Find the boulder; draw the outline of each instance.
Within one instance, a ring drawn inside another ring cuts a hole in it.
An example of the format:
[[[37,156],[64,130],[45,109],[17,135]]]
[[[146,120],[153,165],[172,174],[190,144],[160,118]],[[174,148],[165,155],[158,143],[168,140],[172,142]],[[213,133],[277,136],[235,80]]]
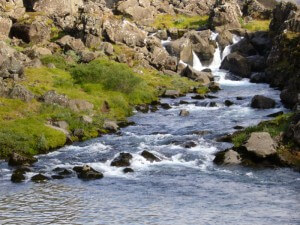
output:
[[[276,104],[276,103],[273,99],[260,95],[256,95],[252,98],[251,102],[251,106],[252,108],[265,109],[274,108]]]
[[[22,182],[26,179],[25,175],[25,171],[17,169],[12,173],[11,180],[13,183],[18,183]]]
[[[180,111],[179,116],[180,116],[184,117],[189,116],[190,113],[188,113],[190,112],[184,109]]]
[[[276,154],[276,146],[277,146],[273,139],[271,137],[269,133],[265,132],[253,132],[252,134],[251,132],[250,138],[249,138],[244,146],[245,148],[246,146],[247,151],[253,153],[258,157],[263,158]]]
[[[257,50],[255,49],[253,45],[250,41],[248,37],[246,37],[244,38],[235,44],[231,46],[231,53],[237,52],[241,55],[245,57],[258,54],[257,53]]]
[[[251,71],[256,72],[263,72],[265,70],[266,66],[266,61],[265,57],[257,55],[252,55],[254,56],[250,56],[246,57],[247,61],[251,64]]]
[[[134,24],[125,20],[121,22],[118,20],[109,19],[111,20],[108,20],[104,21],[103,28],[109,40],[110,41],[114,43],[123,43],[130,47],[137,47],[135,46],[141,47],[145,46],[145,40],[147,36],[146,32],[140,29]]]
[[[236,165],[241,164],[242,160],[241,161],[241,156],[235,151],[231,149],[228,150],[220,152],[217,153],[215,159],[212,161],[218,165]]]
[[[45,103],[50,104],[56,104],[61,106],[66,107],[68,106],[69,100],[67,96],[65,95],[61,95],[57,93],[53,90],[46,92],[42,97],[42,99]]]
[[[16,84],[12,89],[9,94],[9,97],[15,99],[21,99],[23,101],[27,102],[31,101],[34,97],[34,95],[28,90],[23,86],[19,84]]]
[[[258,73],[253,73],[250,78],[250,82],[255,83],[265,83],[267,81],[266,74],[263,72],[256,72]]]
[[[250,77],[251,73],[251,66],[246,58],[239,54],[235,52],[233,53],[232,53],[227,56],[226,56],[221,65],[221,69],[225,69],[228,70],[233,73],[244,78],[246,78]]]
[[[129,167],[123,169],[124,174],[125,173],[133,173],[135,171],[131,168],[127,168]]]
[[[144,150],[141,154],[141,156],[142,156],[148,161],[153,162],[157,162],[161,161],[159,158],[152,153],[148,151]]]
[[[69,100],[68,105],[68,107],[72,110],[76,112],[85,111],[89,111],[93,110],[94,106],[93,104],[85,100],[79,99],[71,99],[73,100]]]
[[[75,171],[77,172],[77,175],[79,179],[88,180],[100,179],[103,178],[103,174],[102,173],[95,170],[91,167],[87,165],[85,165],[79,170],[78,170],[79,172]]]
[[[295,88],[286,87],[280,94],[280,98],[283,104],[288,107],[291,108],[293,108],[299,101],[299,90]],[[299,85],[298,88],[299,89]]]
[[[103,125],[103,128],[111,132],[117,132],[119,128],[119,127],[115,121],[105,121]]]
[[[7,17],[8,17],[14,20],[17,20],[23,17],[25,12],[25,8],[23,2],[27,3],[25,2],[27,1],[19,0],[0,0],[0,15],[3,14]],[[0,29],[1,31],[1,27]]]
[[[130,162],[132,159],[133,158],[131,154],[129,153],[120,153],[119,156],[112,160],[114,161],[111,162],[111,166],[120,167],[126,167],[130,166]]]
[[[209,22],[210,27],[219,30],[223,30],[235,28],[240,28],[241,26],[239,20],[242,15],[239,5],[237,4],[235,0],[222,0],[220,1],[216,1],[216,4],[210,13]]]
[[[57,44],[61,46],[64,50],[66,52],[70,50],[72,50],[78,53],[83,50],[84,50],[85,47],[81,39],[77,39],[69,35],[67,35],[56,41]]]
[[[204,30],[202,31],[190,31],[185,34],[183,38],[185,38],[189,39],[192,45],[192,48],[203,64],[208,65],[212,62],[214,55],[216,45],[215,41],[211,39],[212,32],[209,30]]]
[[[145,104],[141,104],[143,105],[139,105],[135,107],[137,111],[144,113],[148,113],[149,111],[149,105]]]
[[[229,107],[233,105],[234,103],[233,102],[229,100],[225,100],[224,105],[225,103],[225,106]]]
[[[181,75],[187,77],[191,79],[199,82],[204,85],[209,85],[211,81],[212,77],[212,74],[208,72],[206,72],[198,71],[194,69],[190,66],[188,66],[182,71]]]
[[[101,51],[103,51],[106,55],[110,56],[113,55],[114,51],[113,45],[111,43],[107,42],[102,42],[99,47],[98,49]]]
[[[169,98],[176,98],[180,96],[180,91],[176,90],[166,90],[163,96]]]
[[[187,38],[184,38],[183,36],[183,38],[173,41],[168,45],[166,46],[165,47],[169,54],[176,57],[183,62],[190,65],[193,65],[193,50],[191,41]]]
[[[25,156],[23,156],[19,154],[14,152],[14,154],[13,152],[9,158],[8,163],[9,166],[15,166],[30,165],[38,161],[37,160],[37,159],[33,157]]]
[[[173,108],[167,103],[161,103],[160,105],[163,109],[167,110]]]
[[[82,117],[81,115],[81,120],[85,123],[89,124],[93,123],[93,118],[87,115],[83,115]]]
[[[10,32],[10,30],[12,26],[12,20],[8,18],[2,17],[0,15],[0,39],[4,39],[9,37],[8,36]]]
[[[42,0],[36,1],[32,0],[28,0],[27,7],[31,6],[32,9],[37,12],[42,12],[46,14],[47,15],[56,15],[60,17],[63,17],[69,14],[73,15],[77,13],[79,8],[79,7],[83,6],[83,0],[74,0],[70,1],[52,0],[50,1],[46,0]],[[28,3],[30,2],[31,4]]]
[[[36,175],[34,175],[31,179],[31,181],[39,183],[40,182],[44,182],[48,180],[50,180],[50,178],[40,173]]]
[[[50,40],[51,29],[50,28],[47,23],[48,18],[43,16],[37,16],[38,17],[35,17],[33,23],[32,21],[28,21],[27,23],[20,22],[14,23],[11,29],[10,34],[11,37],[15,37],[22,40],[27,43],[37,43],[35,44],[45,43]]]
[[[197,144],[193,141],[189,141],[185,143],[184,143],[183,147],[186,148],[192,148],[197,146]]]
[[[223,51],[226,48],[224,47],[231,45],[233,42],[233,34],[227,30],[225,30],[219,34],[216,39],[216,40]]]

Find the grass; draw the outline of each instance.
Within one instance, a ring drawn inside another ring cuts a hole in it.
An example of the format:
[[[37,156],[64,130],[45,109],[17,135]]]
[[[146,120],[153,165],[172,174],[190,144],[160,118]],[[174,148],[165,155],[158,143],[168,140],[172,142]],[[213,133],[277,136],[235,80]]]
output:
[[[196,87],[200,85],[195,82],[179,76],[168,76],[160,73],[155,70],[145,69],[141,69],[142,73],[136,73],[126,65],[110,61],[106,58],[99,59],[87,64],[77,65],[73,66],[66,63],[61,56],[57,55],[43,57],[42,62],[46,65],[50,63],[57,65],[55,69],[45,67],[37,68],[27,68],[25,71],[25,79],[20,82],[37,96],[41,96],[51,90],[55,90],[57,93],[66,95],[70,99],[82,99],[94,104],[94,111],[89,115],[93,117],[93,123],[89,124],[82,122],[81,117],[86,112],[75,112],[68,108],[61,107],[56,105],[50,105],[34,100],[30,102],[23,102],[19,100],[12,99],[0,98],[0,158],[5,158],[13,151],[28,155],[32,155],[49,152],[52,149],[60,147],[64,145],[66,140],[66,134],[46,126],[47,121],[66,121],[69,125],[68,131],[72,134],[75,129],[84,129],[84,136],[82,140],[97,137],[102,130],[102,126],[105,119],[110,119],[118,121],[126,120],[128,116],[132,115],[134,105],[148,103],[158,99],[158,96],[166,89],[175,89],[185,93],[192,87]],[[102,113],[101,110],[104,101],[108,102],[110,109],[110,113]],[[76,137],[71,138],[76,141]]]
[[[167,29],[171,28],[186,29],[197,29],[207,24],[208,22],[208,16],[189,16],[177,14],[178,15],[161,14],[156,17],[156,18],[152,26],[158,29]]]
[[[246,23],[241,17],[240,22],[242,26],[242,28],[247,29],[249,31],[255,32],[256,31],[268,31],[269,29],[270,24],[271,20],[252,20],[247,23]]]
[[[278,135],[282,132],[286,130],[289,124],[290,119],[292,114],[288,113],[290,114],[284,114],[275,118],[275,119],[269,121],[265,121],[260,123],[256,126],[249,127],[242,131],[238,132],[235,133],[232,138],[232,141],[235,147],[239,147],[249,138],[251,133],[254,132],[267,132],[273,137],[277,136]]]

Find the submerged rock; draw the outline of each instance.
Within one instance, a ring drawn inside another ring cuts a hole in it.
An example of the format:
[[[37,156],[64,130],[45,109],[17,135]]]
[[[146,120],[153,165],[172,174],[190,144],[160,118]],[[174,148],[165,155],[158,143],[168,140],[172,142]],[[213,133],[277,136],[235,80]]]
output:
[[[180,111],[179,115],[183,117],[189,116],[190,112],[189,114],[189,111],[188,111],[184,109]]]
[[[133,173],[135,171],[131,168],[124,168],[123,171],[125,173]]]
[[[130,166],[130,162],[133,157],[130,153],[120,153],[118,157],[117,157],[111,162],[111,166],[120,167],[126,167]]]
[[[161,161],[159,158],[152,153],[148,151],[144,150],[141,154],[141,156],[142,156],[147,160],[151,162],[155,162],[153,161],[157,162]]]
[[[17,169],[12,173],[11,180],[14,183],[18,183],[22,182],[26,179],[25,174],[25,173],[30,171],[29,167],[28,169],[24,168],[19,168]]]
[[[50,180],[50,178],[40,173],[38,174],[33,176],[31,179],[33,182],[43,182],[49,180]]]

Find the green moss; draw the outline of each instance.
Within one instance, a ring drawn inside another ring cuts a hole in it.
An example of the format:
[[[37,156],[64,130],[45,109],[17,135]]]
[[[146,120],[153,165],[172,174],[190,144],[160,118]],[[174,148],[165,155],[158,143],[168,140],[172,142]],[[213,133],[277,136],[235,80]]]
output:
[[[240,17],[240,22],[242,26],[242,28],[247,29],[249,31],[253,31],[251,32],[258,31],[268,31],[269,29],[270,24],[271,20],[252,20],[247,23],[241,18]]]
[[[155,22],[151,25],[154,27],[158,29],[172,28],[185,29],[197,29],[202,26],[206,25],[208,22],[208,16],[189,16],[177,14],[178,15],[161,14],[156,17]]]
[[[288,114],[284,114],[275,118],[275,119],[269,121],[265,121],[260,123],[256,126],[249,127],[242,131],[237,132],[233,135],[232,140],[233,143],[235,147],[239,147],[240,146],[249,138],[251,133],[254,132],[267,132],[273,137],[277,136],[278,135],[282,132],[286,130],[288,126],[290,119],[291,115],[290,113]]]

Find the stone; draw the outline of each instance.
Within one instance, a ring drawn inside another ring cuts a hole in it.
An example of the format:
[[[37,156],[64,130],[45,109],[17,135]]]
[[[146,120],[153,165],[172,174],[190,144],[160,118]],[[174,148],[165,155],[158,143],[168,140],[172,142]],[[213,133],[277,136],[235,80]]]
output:
[[[167,110],[173,108],[167,103],[161,103],[160,105],[163,109]]]
[[[19,154],[14,152],[14,154],[13,152],[9,158],[8,163],[9,166],[15,166],[30,165],[38,161],[37,160],[37,159],[33,157],[25,156],[23,156]]]
[[[163,96],[163,97],[172,98],[176,98],[180,96],[180,91],[176,90],[166,90]]]
[[[135,171],[131,168],[124,168],[123,171],[125,173],[133,173]]]
[[[93,104],[85,100],[79,99],[73,99],[68,102],[68,107],[72,110],[76,112],[85,111],[89,111],[93,110],[94,106]]]
[[[101,108],[101,112],[104,113],[109,113],[110,111],[110,107],[108,102],[106,101],[104,101]]]
[[[146,160],[152,162],[150,163],[154,162],[158,162],[161,161],[159,158],[152,153],[148,151],[144,150],[141,154],[141,156],[143,156]]]
[[[70,50],[72,50],[78,53],[79,52],[85,49],[85,47],[81,39],[77,39],[69,35],[66,35],[60,39],[56,41],[57,44],[61,46],[64,50],[66,52]]]
[[[103,128],[111,132],[117,132],[119,128],[119,127],[115,121],[105,121],[103,125]]]
[[[67,96],[58,94],[57,95],[56,91],[52,90],[47,92],[42,96],[43,101],[48,104],[55,104],[66,107],[68,106],[69,100]]]
[[[263,72],[265,70],[266,66],[266,58],[264,56],[254,55],[252,56],[250,56],[246,57],[248,62],[251,64],[251,71],[256,72]]]
[[[233,102],[229,100],[225,100],[224,105],[225,103],[225,106],[229,107],[233,105],[234,103]]]
[[[99,50],[103,51],[106,55],[110,56],[113,55],[114,51],[113,45],[111,43],[107,42],[102,42],[99,47]]]
[[[241,156],[235,151],[231,149],[229,150],[228,150],[217,153],[215,159],[212,161],[218,165],[236,165],[241,164],[242,160],[241,161]]]
[[[93,123],[93,118],[87,115],[83,115],[82,117],[81,115],[81,120],[85,123],[89,124]]]
[[[189,116],[190,113],[188,113],[190,112],[184,109],[180,111],[179,116],[180,116],[184,117]]]
[[[76,170],[78,178],[84,180],[89,180],[102,179],[104,177],[102,173],[97,171],[91,167],[87,165],[85,165],[81,168],[80,172],[77,172]]]
[[[133,158],[131,154],[129,153],[123,153],[125,152],[121,153],[120,152],[119,156],[118,156],[111,162],[111,166],[120,167],[126,167],[130,166],[130,162],[132,159]]]
[[[10,32],[10,30],[12,26],[12,20],[8,18],[4,18],[0,16],[0,39],[1,37],[2,36],[7,38]]]
[[[250,82],[255,83],[265,83],[267,81],[266,74],[263,72],[256,72],[258,73],[253,73],[250,78]]]
[[[251,74],[251,66],[246,58],[239,54],[235,52],[226,56],[221,65],[221,69],[223,69],[228,70],[236,75],[240,76],[244,78],[249,78]]]
[[[12,173],[11,180],[14,183],[20,183],[22,182],[26,179],[25,174],[26,172],[22,170],[18,169],[17,169]]]
[[[273,99],[260,95],[256,95],[252,98],[251,102],[251,106],[252,108],[265,109],[274,108],[276,104],[276,103]]]
[[[190,66],[188,66],[181,72],[182,76],[184,76],[196,81],[197,81],[204,85],[209,85],[211,81],[210,79],[212,76],[212,74],[208,72],[204,72],[198,71],[194,69]]]
[[[144,113],[148,113],[149,111],[149,106],[146,104],[141,104],[143,105],[139,105],[135,107],[137,111]]]
[[[283,115],[283,111],[281,111],[267,115],[267,117],[276,117],[282,115]]]
[[[251,132],[250,138],[249,138],[244,146],[246,147],[247,151],[253,153],[258,157],[264,158],[266,157],[277,153],[276,150],[276,146],[277,146],[273,139],[271,137],[269,133],[265,132],[253,132],[252,134]]]
[[[31,181],[39,183],[40,182],[44,182],[48,180],[50,180],[50,178],[40,173],[36,175],[34,175],[31,179]]]
[[[183,147],[186,148],[192,148],[197,146],[197,144],[193,141],[189,141],[185,143],[184,143]]]
[[[193,52],[192,45],[191,41],[187,38],[184,38],[183,36],[183,38],[173,41],[168,45],[166,46],[165,47],[169,54],[176,57],[183,62],[190,65],[193,65]]]
[[[34,98],[34,95],[28,90],[23,86],[19,84],[16,84],[12,89],[9,94],[9,97],[15,99],[21,99],[22,101],[29,102]]]

